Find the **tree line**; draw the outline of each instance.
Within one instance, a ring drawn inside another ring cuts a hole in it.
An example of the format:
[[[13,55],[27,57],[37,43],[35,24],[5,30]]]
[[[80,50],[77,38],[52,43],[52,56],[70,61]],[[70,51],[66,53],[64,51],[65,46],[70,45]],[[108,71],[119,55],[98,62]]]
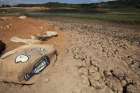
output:
[[[114,0],[116,1],[111,1],[105,2],[95,3],[81,4],[73,4],[63,3],[55,2],[51,2],[40,4],[20,4],[14,5],[12,6],[19,7],[38,7],[36,6],[41,7],[45,7],[56,8],[60,7],[75,8],[85,8],[83,9],[87,8],[87,9],[99,7],[110,8],[114,8],[125,7],[129,7],[140,8],[140,0]],[[10,7],[10,5],[6,4],[4,4],[0,6],[4,7]],[[1,1],[0,3],[1,5]]]

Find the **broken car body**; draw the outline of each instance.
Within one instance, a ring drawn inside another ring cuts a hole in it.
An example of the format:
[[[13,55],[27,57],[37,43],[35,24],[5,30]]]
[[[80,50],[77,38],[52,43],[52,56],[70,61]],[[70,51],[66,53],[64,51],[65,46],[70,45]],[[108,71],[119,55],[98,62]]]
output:
[[[43,44],[37,44],[32,42],[33,40],[34,39],[29,40],[31,41],[30,43],[28,38],[27,40],[27,44],[13,50],[6,53],[1,56],[0,61],[0,81],[9,82],[17,83],[22,84],[31,84],[35,83],[35,82],[39,76],[39,75],[48,65],[56,60],[57,55],[56,50],[53,45]],[[22,40],[23,39],[18,39],[19,41],[17,42],[21,42],[20,41],[25,43],[26,39]]]

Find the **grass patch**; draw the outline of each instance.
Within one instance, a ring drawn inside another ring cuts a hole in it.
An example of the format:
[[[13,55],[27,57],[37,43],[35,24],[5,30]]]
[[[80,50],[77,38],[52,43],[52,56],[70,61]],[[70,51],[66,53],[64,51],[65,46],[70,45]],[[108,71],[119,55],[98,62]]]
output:
[[[6,16],[15,15],[13,16],[26,15],[32,17],[44,18],[51,17],[62,17],[77,18],[83,20],[81,19],[92,20],[97,20],[106,21],[117,22],[121,23],[136,24],[140,24],[140,9],[132,8],[128,9],[130,8],[123,8],[125,9],[120,8],[116,9],[102,9],[106,11],[103,13],[92,12],[88,13],[82,12],[76,12],[72,11],[68,12],[59,11],[59,10],[55,12],[51,13],[50,13],[47,11],[43,11],[39,10],[42,12],[36,11],[31,11],[33,12],[26,10],[28,9],[18,8],[9,8],[1,9],[0,7],[0,16]],[[4,12],[6,13],[1,13]]]
[[[101,13],[103,14],[99,13],[91,14],[75,13],[28,13],[25,15],[32,17],[45,18],[46,16],[46,18],[51,16],[52,17],[69,17],[82,19],[95,20],[101,20],[105,21],[118,22],[125,23],[136,24],[140,24],[140,14],[109,14]]]

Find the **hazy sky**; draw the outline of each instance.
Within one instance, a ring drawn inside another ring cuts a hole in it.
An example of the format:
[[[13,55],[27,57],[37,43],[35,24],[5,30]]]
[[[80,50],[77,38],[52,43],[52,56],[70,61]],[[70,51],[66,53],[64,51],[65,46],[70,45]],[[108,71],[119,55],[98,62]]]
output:
[[[1,1],[5,2],[9,1],[11,3],[41,3],[52,2],[56,2],[69,3],[92,3],[97,2],[108,1],[112,1],[110,0],[0,0]]]

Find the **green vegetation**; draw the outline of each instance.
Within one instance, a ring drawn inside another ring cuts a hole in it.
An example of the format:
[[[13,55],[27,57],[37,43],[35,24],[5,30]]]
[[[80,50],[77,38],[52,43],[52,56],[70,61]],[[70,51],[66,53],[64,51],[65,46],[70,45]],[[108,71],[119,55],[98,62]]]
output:
[[[113,0],[115,1],[110,1],[106,2],[96,3],[82,4],[72,4],[64,3],[54,2],[50,2],[43,4],[19,4],[14,6],[19,7],[37,7],[35,6],[42,7],[43,5],[43,7],[58,8],[62,7],[65,8],[63,7],[68,8],[76,8],[80,9],[78,8],[83,9],[90,9],[98,7],[109,8],[126,8],[127,7],[140,8],[140,0]]]
[[[114,1],[110,1],[102,3],[104,7],[113,8],[127,8],[125,7],[129,8],[128,7],[140,8],[140,0],[116,0]]]
[[[30,13],[25,15],[28,15],[26,16],[35,17],[41,18],[54,17],[65,17],[74,18],[78,18],[82,20],[82,19],[93,20],[100,20],[104,21],[117,22],[125,23],[134,24],[140,24],[140,13],[139,15],[135,14],[137,15],[125,15],[119,14],[121,15],[117,14],[88,14],[74,13],[46,13],[48,14],[40,13]]]
[[[60,7],[65,8],[77,8],[80,9],[78,8],[83,9],[87,8],[85,9],[89,8],[87,9],[91,8],[89,9],[97,7],[98,3],[82,4],[69,4],[65,3],[53,2],[47,2],[49,3],[41,4],[19,4],[14,6],[19,7],[36,7],[36,6],[40,7],[44,7],[55,8],[62,8]]]
[[[99,3],[81,4],[70,4],[54,2],[53,3],[51,2],[43,4],[22,4],[14,5],[17,7],[5,8],[0,8],[0,15],[25,15],[33,17],[38,17],[42,18],[49,17],[65,17],[78,18],[82,20],[82,19],[95,20],[99,20],[115,22],[128,23],[136,24],[140,24],[140,0],[117,0],[115,1],[103,2]],[[27,7],[43,7],[43,9],[42,10],[28,11],[29,10],[24,8]],[[47,10],[48,6],[51,9]]]

